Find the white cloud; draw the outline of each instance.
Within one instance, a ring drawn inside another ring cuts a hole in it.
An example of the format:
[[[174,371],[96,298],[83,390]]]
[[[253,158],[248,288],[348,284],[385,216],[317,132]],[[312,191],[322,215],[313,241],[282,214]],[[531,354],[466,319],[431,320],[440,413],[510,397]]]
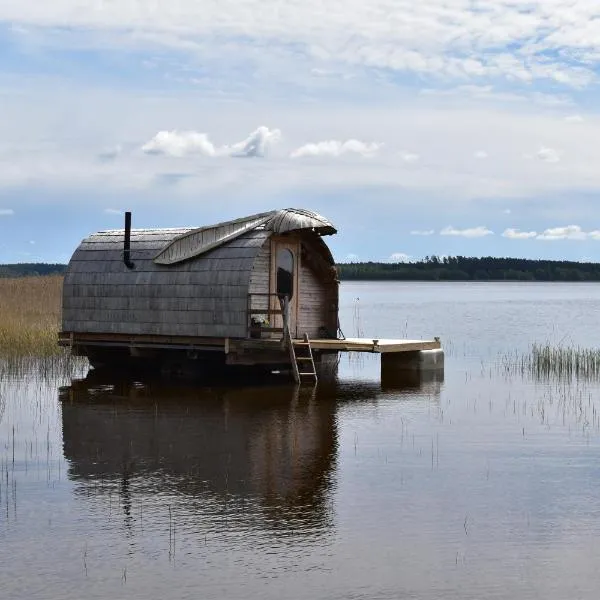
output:
[[[397,263],[406,263],[411,261],[412,257],[405,253],[396,252],[398,253],[394,253],[388,258],[388,262]]]
[[[244,141],[234,144],[226,150],[226,153],[235,157],[264,157],[271,145],[277,143],[281,138],[281,133],[279,129],[270,130],[267,127],[261,126],[249,135]]]
[[[571,225],[567,226],[546,229],[545,231],[537,236],[537,239],[542,240],[584,240],[588,237],[587,233],[583,231],[581,227],[577,225]]]
[[[572,115],[566,116],[564,120],[569,123],[580,123],[584,122],[584,118],[580,115],[579,114],[576,114]]]
[[[413,163],[419,161],[420,157],[420,155],[415,153],[409,152],[404,152],[400,155],[402,159],[402,160],[408,163]]]
[[[560,155],[558,151],[552,148],[543,146],[538,150],[537,154],[537,158],[545,162],[551,163],[555,163],[560,161]]]
[[[484,159],[488,158],[488,153],[485,151],[481,150],[474,152],[474,158],[479,159]]]
[[[505,105],[508,103],[517,104],[539,105],[543,107],[551,107],[564,106],[572,104],[571,98],[567,96],[558,94],[546,94],[535,91],[526,90],[512,91],[506,91],[501,88],[490,85],[470,85],[460,85],[450,88],[426,88],[419,91],[420,95],[438,97],[436,96],[455,98],[463,101],[467,100],[491,103],[489,102],[501,103]]]
[[[55,83],[20,84],[14,90],[2,89],[3,118],[0,122],[0,189],[41,185],[54,190],[107,188],[112,191],[149,190],[166,182],[165,176],[182,176],[169,192],[182,197],[196,197],[203,193],[233,194],[250,186],[263,198],[297,192],[299,185],[318,191],[362,187],[396,194],[397,200],[413,194],[425,194],[430,211],[449,202],[467,204],[496,198],[499,213],[504,206],[516,207],[523,198],[540,199],[538,207],[545,211],[551,199],[566,194],[600,192],[600,144],[600,118],[587,114],[585,128],[568,126],[558,115],[522,109],[479,108],[403,98],[401,112],[395,105],[376,109],[364,105],[320,103],[310,106],[310,118],[306,118],[306,104],[292,100],[258,106],[246,100],[224,102],[215,107],[213,99],[199,100],[195,94],[182,92],[161,95],[146,103],[139,103],[139,94],[117,89],[106,93],[73,84],[65,89]],[[265,122],[266,115],[286,133],[268,161],[212,160],[209,170],[204,168],[208,159],[194,152],[178,160],[164,154],[151,159],[139,150],[149,131],[158,132],[157,123],[171,122],[173,131],[186,131],[188,123],[209,122],[211,147],[232,149],[250,123]],[[382,150],[368,160],[356,155],[357,160],[326,159],[285,159],[306,140],[322,140],[324,131],[330,139],[346,140],[350,133],[355,139],[382,142]],[[541,140],[565,153],[559,169],[538,160],[529,163],[520,158],[524,148],[538,149]],[[126,150],[116,160],[101,163],[96,156],[107,140],[119,142]],[[401,149],[418,149],[424,158],[414,167],[399,167]],[[94,116],[94,121],[72,121],[68,118],[83,103]],[[472,152],[481,147],[493,152],[493,160],[475,161]],[[469,216],[460,214],[454,222],[468,222]],[[551,214],[551,219],[569,219]]]
[[[141,149],[144,153],[158,155],[162,154],[174,157],[183,157],[192,154],[199,154],[205,156],[216,156],[216,149],[205,133],[200,133],[193,131],[168,131],[164,130],[159,132],[148,142],[143,145]]]
[[[574,103],[571,97],[563,94],[548,94],[535,91],[528,96],[526,96],[527,100],[543,107],[548,107],[552,108],[557,107],[565,107]]]
[[[517,229],[509,228],[502,233],[502,236],[511,239],[517,239],[519,240],[536,238],[538,232],[532,231],[521,231]]]
[[[435,231],[431,229],[432,230],[414,230],[410,231],[410,235],[421,236],[429,236],[434,235]]]
[[[439,88],[425,88],[420,91],[420,95],[427,96],[433,96],[467,98],[477,100],[493,100],[505,102],[520,102],[528,100],[526,95],[496,91],[492,85],[470,85],[460,85],[455,87],[438,89]]]
[[[316,157],[338,157],[345,154],[357,154],[366,157],[374,156],[383,145],[375,142],[367,143],[354,139],[350,139],[344,142],[336,140],[323,141],[314,143],[308,143],[292,151],[290,155],[291,158]]]
[[[440,235],[447,236],[457,236],[469,238],[479,238],[484,237],[489,235],[493,235],[493,231],[490,230],[484,226],[480,226],[473,228],[461,229],[457,229],[451,226],[448,226],[440,231]]]
[[[15,213],[13,209],[4,208],[0,208],[0,217],[3,216],[13,216]]]
[[[114,215],[121,215],[121,217],[124,213],[122,210],[113,208],[108,208],[104,209],[104,211],[105,214]]]
[[[595,240],[600,240],[600,230],[595,230],[588,233],[588,238]]]
[[[47,3],[36,0],[1,0],[0,21],[12,24],[14,30],[31,34],[31,29],[52,28],[49,37],[68,36],[78,29],[85,32],[83,42],[160,45],[206,57],[233,55],[241,65],[249,55],[269,65],[290,47],[317,64],[308,65],[326,72],[334,65],[383,68],[464,82],[498,80],[527,84],[544,79],[558,86],[577,88],[595,82],[600,44],[593,0],[581,0],[565,4],[565,0],[495,0],[491,2],[468,2],[464,0],[430,0],[424,3],[407,0],[373,0],[367,3],[357,0],[333,5],[317,0],[281,4],[280,0],[204,0],[179,0],[172,2],[137,0],[110,2],[102,0],[53,0]]]
[[[184,157],[192,155],[199,155],[209,157],[225,156],[238,157],[264,157],[271,145],[279,141],[281,134],[280,130],[276,129],[271,130],[267,127],[261,126],[254,131],[243,141],[229,145],[217,147],[210,141],[207,134],[194,131],[160,131],[148,142],[143,145],[141,149],[145,154],[164,155],[175,157]]]

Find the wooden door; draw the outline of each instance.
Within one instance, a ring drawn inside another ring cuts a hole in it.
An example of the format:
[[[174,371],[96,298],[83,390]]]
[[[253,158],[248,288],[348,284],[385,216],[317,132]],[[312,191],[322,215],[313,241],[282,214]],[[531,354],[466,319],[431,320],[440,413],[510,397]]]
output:
[[[299,244],[298,240],[282,238],[273,238],[271,244],[271,260],[270,293],[275,295],[271,296],[271,309],[276,310],[281,309],[283,296],[288,296],[289,301],[290,327],[290,332],[293,338],[297,336],[298,299],[299,295],[298,285],[299,279]],[[283,315],[273,315],[273,327],[283,328]]]

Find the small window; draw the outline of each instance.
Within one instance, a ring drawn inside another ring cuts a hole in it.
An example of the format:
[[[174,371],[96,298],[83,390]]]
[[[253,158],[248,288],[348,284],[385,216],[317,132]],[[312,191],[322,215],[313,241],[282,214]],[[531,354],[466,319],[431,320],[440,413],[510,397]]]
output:
[[[294,291],[293,287],[294,277],[294,256],[291,250],[287,249],[280,249],[277,253],[277,293],[280,298],[286,296],[292,298]]]

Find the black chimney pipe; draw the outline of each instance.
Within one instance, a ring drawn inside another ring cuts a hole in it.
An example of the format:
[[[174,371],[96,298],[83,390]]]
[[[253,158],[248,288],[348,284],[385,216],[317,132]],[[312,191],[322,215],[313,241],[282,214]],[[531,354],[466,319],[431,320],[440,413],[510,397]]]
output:
[[[125,265],[128,269],[132,269],[135,267],[134,263],[130,260],[131,251],[130,247],[131,235],[131,212],[127,211],[125,214],[125,229],[124,238],[123,257],[123,261]]]

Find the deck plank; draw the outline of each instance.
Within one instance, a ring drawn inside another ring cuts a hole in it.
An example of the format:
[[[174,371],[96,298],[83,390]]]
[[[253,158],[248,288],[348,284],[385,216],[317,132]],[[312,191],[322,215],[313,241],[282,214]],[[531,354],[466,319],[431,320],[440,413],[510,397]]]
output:
[[[326,350],[346,352],[396,353],[397,352],[411,352],[423,350],[440,349],[441,345],[440,339],[428,340],[386,339],[354,338],[347,338],[343,340],[337,339],[310,339],[311,347],[316,350]]]
[[[194,329],[188,325],[181,325],[181,331],[174,335],[162,335],[158,332],[153,335],[147,335],[131,333],[126,334],[116,331],[106,331],[101,328],[107,324],[94,324],[94,330],[98,333],[86,332],[75,332],[73,341],[80,344],[109,343],[115,343],[120,342],[128,346],[143,345],[147,343],[151,343],[166,349],[183,344],[189,347],[201,347],[205,345],[227,347],[229,352],[246,351],[261,351],[277,349],[281,347],[281,339],[251,339],[231,337],[226,343],[226,336],[209,338],[185,334]],[[310,344],[313,350],[335,352],[361,352],[385,354],[389,353],[412,352],[441,349],[440,339],[428,340],[382,339],[360,338],[348,338],[346,339],[311,339]],[[70,330],[59,333],[62,346],[71,343]],[[301,344],[304,340],[296,339],[295,344]]]

